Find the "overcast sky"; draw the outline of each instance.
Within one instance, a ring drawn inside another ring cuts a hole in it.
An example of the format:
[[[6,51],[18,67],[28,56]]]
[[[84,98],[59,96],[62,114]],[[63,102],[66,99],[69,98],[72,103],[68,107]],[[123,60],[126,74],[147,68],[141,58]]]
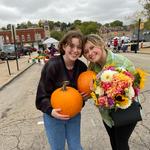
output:
[[[65,23],[72,22],[78,19],[82,21],[96,21],[103,24],[106,23],[116,20],[120,20],[124,22],[124,24],[127,20],[126,17],[132,15],[132,14],[140,9],[140,4],[139,6],[138,0],[0,0],[0,27],[5,26],[8,24],[15,24],[27,21],[29,20],[30,21],[36,23],[41,19],[42,20],[46,19],[54,21],[67,22]]]

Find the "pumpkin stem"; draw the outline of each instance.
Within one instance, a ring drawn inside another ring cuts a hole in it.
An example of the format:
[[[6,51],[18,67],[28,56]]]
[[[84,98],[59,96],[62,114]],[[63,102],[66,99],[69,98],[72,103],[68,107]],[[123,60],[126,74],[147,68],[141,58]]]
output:
[[[62,90],[65,91],[67,90],[66,86],[69,85],[69,81],[64,81],[63,83]]]

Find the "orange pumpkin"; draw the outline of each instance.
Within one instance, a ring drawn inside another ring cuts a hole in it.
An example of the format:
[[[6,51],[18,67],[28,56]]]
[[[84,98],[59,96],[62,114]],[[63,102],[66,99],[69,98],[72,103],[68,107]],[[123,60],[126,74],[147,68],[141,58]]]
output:
[[[92,81],[92,80],[96,78],[96,73],[92,71],[88,70],[86,71],[81,73],[78,78],[77,83],[78,90],[81,92],[86,92],[84,93],[90,94],[91,90],[90,89],[90,85]]]
[[[51,97],[51,104],[54,109],[61,108],[61,114],[68,115],[71,117],[75,116],[77,114],[81,111],[83,103],[83,100],[81,94],[75,89],[71,87],[64,85],[62,86],[64,87],[56,89],[52,94]]]

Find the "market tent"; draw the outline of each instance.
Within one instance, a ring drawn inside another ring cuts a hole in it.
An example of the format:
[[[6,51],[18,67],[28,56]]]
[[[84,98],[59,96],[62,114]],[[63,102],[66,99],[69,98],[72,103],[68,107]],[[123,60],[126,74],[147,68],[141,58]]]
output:
[[[47,39],[42,43],[45,44],[49,45],[54,44],[60,42],[55,39],[51,37]]]
[[[53,44],[54,44],[56,48],[57,48],[59,41],[51,37],[49,38],[44,41],[43,40],[43,44],[44,44],[48,47],[50,47],[52,43]]]
[[[31,47],[31,45],[27,43],[23,45],[25,46],[23,47]]]

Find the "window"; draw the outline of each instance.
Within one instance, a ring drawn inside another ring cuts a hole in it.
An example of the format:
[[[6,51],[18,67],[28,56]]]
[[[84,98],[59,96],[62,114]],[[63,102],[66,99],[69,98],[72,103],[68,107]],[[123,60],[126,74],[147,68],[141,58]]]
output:
[[[21,38],[24,43],[25,39],[24,35],[21,35]]]
[[[27,41],[31,41],[31,38],[29,33],[27,36]]]

